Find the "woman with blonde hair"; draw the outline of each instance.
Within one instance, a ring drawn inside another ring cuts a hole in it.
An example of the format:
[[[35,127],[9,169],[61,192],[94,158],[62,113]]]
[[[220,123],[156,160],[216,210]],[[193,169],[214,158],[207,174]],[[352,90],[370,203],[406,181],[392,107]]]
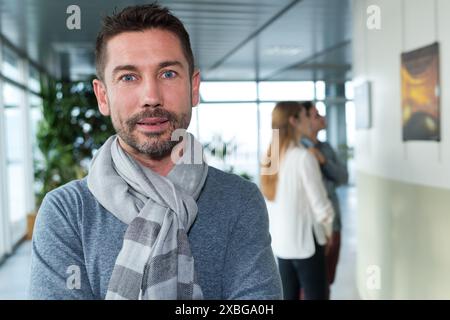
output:
[[[302,136],[308,135],[310,130],[310,124],[306,109],[302,107],[300,103],[292,101],[278,102],[272,113],[272,126],[274,137],[267,153],[267,159],[271,161],[263,165],[261,179],[261,189],[268,202],[269,216],[273,250],[278,259],[278,264],[283,286],[284,298],[288,300],[294,300],[299,298],[300,287],[303,289],[304,299],[327,299],[328,291],[326,276],[324,248],[331,234],[334,211],[325,191],[318,162],[315,157],[304,148],[300,143]],[[268,167],[272,166],[279,160],[279,171],[269,172]],[[274,150],[277,144],[279,150]],[[278,130],[278,139],[276,137]]]

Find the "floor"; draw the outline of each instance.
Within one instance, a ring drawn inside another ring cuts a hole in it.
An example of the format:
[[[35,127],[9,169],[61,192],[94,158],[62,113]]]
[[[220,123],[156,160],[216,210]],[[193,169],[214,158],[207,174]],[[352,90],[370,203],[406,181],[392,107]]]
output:
[[[349,186],[338,188],[338,194],[341,202],[343,231],[342,229],[342,240],[340,258],[337,269],[336,279],[331,289],[331,299],[336,300],[349,300],[360,299],[356,286],[356,220],[357,216],[356,211],[356,187]],[[9,257],[0,267],[0,300],[11,299],[27,299],[27,293],[28,287],[31,243],[28,241],[20,245],[12,256]]]
[[[360,300],[360,296],[357,289],[356,282],[356,249],[357,245],[356,241],[357,207],[356,187],[353,186],[339,187],[337,190],[340,201],[342,216],[341,247],[340,256],[336,272],[335,281],[331,288],[331,300]]]
[[[28,293],[28,286],[30,271],[29,269],[30,265],[31,241],[25,241],[15,251],[4,263],[0,265],[0,300],[20,300],[27,299]]]

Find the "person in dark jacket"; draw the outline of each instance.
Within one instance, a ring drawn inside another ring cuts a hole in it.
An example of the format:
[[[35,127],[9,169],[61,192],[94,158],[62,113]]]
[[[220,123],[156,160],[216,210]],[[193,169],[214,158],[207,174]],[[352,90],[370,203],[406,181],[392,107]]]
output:
[[[307,110],[311,121],[311,135],[308,137],[303,137],[302,142],[305,147],[316,157],[319,162],[323,177],[323,181],[329,198],[333,205],[335,216],[333,223],[333,231],[331,239],[327,246],[326,253],[327,271],[329,286],[334,282],[337,264],[339,259],[340,244],[342,224],[341,223],[341,214],[339,200],[336,191],[337,187],[348,183],[348,171],[345,165],[340,162],[336,153],[333,148],[329,143],[318,140],[318,132],[326,128],[326,120],[324,116],[320,115],[315,105],[310,100],[302,103]]]

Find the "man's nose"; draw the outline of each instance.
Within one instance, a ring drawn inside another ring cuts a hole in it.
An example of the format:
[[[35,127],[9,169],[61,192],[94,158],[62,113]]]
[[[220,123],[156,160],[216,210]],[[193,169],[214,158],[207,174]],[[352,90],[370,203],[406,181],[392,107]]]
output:
[[[144,80],[144,82],[142,94],[142,104],[140,105],[147,107],[155,107],[161,105],[162,103],[161,98],[162,100],[161,92],[157,79],[152,78],[148,78]]]

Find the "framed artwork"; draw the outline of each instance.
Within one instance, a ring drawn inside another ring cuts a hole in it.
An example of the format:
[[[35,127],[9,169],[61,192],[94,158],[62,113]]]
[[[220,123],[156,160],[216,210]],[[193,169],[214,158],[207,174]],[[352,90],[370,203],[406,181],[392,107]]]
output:
[[[439,47],[438,42],[434,44],[412,51],[401,54],[401,71],[402,115],[403,141],[416,140],[423,140],[440,141],[441,137],[440,120],[439,51]]]

